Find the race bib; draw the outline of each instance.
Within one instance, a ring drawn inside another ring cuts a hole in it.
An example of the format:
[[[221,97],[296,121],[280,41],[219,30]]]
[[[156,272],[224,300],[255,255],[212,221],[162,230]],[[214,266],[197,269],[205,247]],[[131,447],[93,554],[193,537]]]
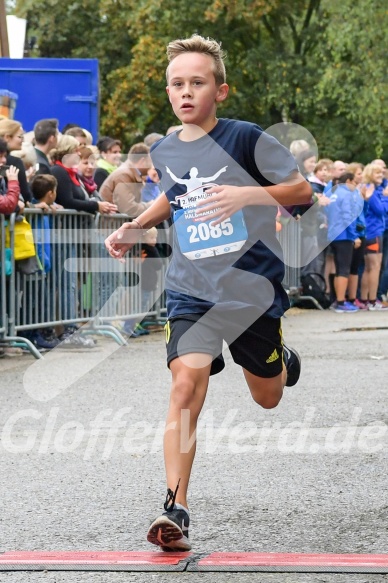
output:
[[[174,213],[174,223],[181,252],[190,260],[201,259],[238,251],[245,243],[248,236],[242,210],[238,211],[218,225],[214,226],[212,222],[211,215],[216,211],[208,211],[209,220],[197,222],[195,212],[198,201],[211,196],[205,189],[217,185],[211,184],[205,184],[181,196],[177,196],[175,200],[179,207]]]

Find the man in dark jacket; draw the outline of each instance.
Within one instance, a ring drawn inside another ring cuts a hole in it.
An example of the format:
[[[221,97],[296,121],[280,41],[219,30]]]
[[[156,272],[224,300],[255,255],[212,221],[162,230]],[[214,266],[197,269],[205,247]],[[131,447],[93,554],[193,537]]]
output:
[[[58,139],[58,120],[54,119],[45,119],[37,121],[34,127],[35,149],[37,159],[37,163],[39,166],[37,169],[36,174],[51,174],[51,164],[48,158],[48,153],[56,147]]]

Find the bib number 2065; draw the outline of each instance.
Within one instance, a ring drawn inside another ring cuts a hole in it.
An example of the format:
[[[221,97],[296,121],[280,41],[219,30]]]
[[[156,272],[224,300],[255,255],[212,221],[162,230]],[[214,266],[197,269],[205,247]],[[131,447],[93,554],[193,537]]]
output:
[[[233,234],[233,226],[229,218],[217,225],[214,225],[206,223],[200,223],[197,225],[189,225],[187,228],[187,232],[190,233],[190,243],[195,243],[201,241],[206,241],[210,239],[217,239],[223,236],[229,236]]]

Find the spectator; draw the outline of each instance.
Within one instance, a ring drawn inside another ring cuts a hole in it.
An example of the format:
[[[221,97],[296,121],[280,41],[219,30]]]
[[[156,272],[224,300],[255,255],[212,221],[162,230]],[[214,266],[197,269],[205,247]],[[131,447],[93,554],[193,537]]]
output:
[[[330,198],[330,203],[326,208],[328,219],[328,237],[334,254],[335,270],[335,275],[334,284],[336,299],[335,303],[330,308],[337,312],[341,312],[352,313],[358,311],[358,307],[351,302],[347,302],[345,298],[354,247],[359,248],[361,244],[361,240],[358,236],[356,227],[357,223],[357,218],[363,210],[363,199],[357,188],[354,178],[354,174],[346,172],[336,179],[337,183],[333,188]]]
[[[32,197],[25,170],[23,163],[20,158],[18,158],[10,154],[11,151],[16,150],[20,150],[22,146],[24,131],[21,123],[17,121],[6,119],[0,121],[0,137],[4,139],[7,143],[7,147],[8,151],[6,164],[10,166],[14,166],[19,169],[18,178],[21,195],[24,202],[30,201]]]
[[[311,150],[303,150],[296,158],[300,173],[306,178],[308,178],[312,175],[316,165],[317,161],[315,153]]]
[[[152,145],[164,137],[164,135],[159,133],[154,132],[149,134],[144,138],[144,144],[150,148],[151,148]]]
[[[352,260],[349,274],[347,295],[350,302],[351,302],[362,311],[367,309],[367,305],[360,301],[358,291],[358,287],[365,261],[365,233],[366,227],[364,209],[363,209],[356,222],[356,228],[357,234],[361,241],[361,246],[353,248]],[[355,162],[348,165],[347,171],[354,175],[354,181],[361,196],[361,186],[363,175],[363,165],[359,163]]]
[[[51,163],[48,157],[49,152],[57,147],[59,133],[58,130],[58,119],[42,119],[35,123],[34,127],[35,145],[35,149],[37,157],[37,162],[39,166],[36,171],[36,174],[51,174]]]
[[[20,188],[18,180],[18,176],[19,170],[13,166],[3,169],[6,165],[7,153],[7,144],[4,139],[0,139],[0,214],[10,214],[18,210],[18,203],[20,191]]]
[[[369,310],[376,311],[386,309],[382,302],[377,298],[377,294],[382,257],[382,251],[383,235],[385,228],[385,210],[381,199],[382,195],[383,174],[383,170],[379,164],[369,164],[364,169],[363,176],[363,180],[366,186],[363,190],[363,194],[365,199],[364,207],[366,226],[366,233],[365,268],[361,282],[361,301],[366,304]]]
[[[93,140],[91,134],[82,128],[80,127],[72,127],[67,130],[64,135],[68,135],[72,136],[76,138],[80,145],[85,146],[92,145]]]
[[[79,144],[75,137],[67,135],[63,135],[58,142],[57,148],[49,153],[54,163],[52,169],[52,173],[56,178],[58,182],[57,195],[57,201],[65,208],[94,213],[96,212],[107,213],[116,212],[116,206],[108,202],[89,199],[80,184],[75,167],[79,160]]]
[[[142,262],[141,273],[142,303],[142,312],[149,312],[152,306],[151,300],[153,292],[157,290],[158,274],[162,267],[162,260],[156,247],[158,233],[158,229],[154,227],[151,227],[144,236],[141,247],[141,258]]]
[[[383,159],[375,159],[372,163],[381,167],[383,171],[382,192],[381,200],[385,211],[385,229],[383,235],[382,261],[379,280],[379,286],[377,296],[380,300],[386,300],[388,295],[388,178],[387,167]]]
[[[151,205],[153,201],[145,202],[141,202],[141,190],[148,171],[152,163],[149,154],[149,148],[143,143],[139,143],[132,146],[129,151],[127,161],[119,168],[114,171],[105,181],[100,190],[100,194],[103,200],[112,201],[116,204],[119,212],[129,215],[131,217],[136,217]]]
[[[302,139],[298,140],[293,140],[290,145],[290,151],[292,155],[296,158],[304,151],[309,150],[311,151],[311,148],[308,142]]]
[[[97,147],[100,153],[100,157],[97,162],[97,168],[94,175],[94,179],[97,185],[97,189],[100,191],[102,184],[111,173],[117,169],[121,161],[121,142],[110,137],[102,137],[97,143]],[[111,200],[107,202],[113,202]]]
[[[86,192],[88,197],[94,199],[101,201],[101,198],[98,192],[96,183],[93,177],[96,165],[95,155],[90,147],[84,146],[79,149],[78,153],[80,158],[77,167],[77,176],[81,185]]]
[[[26,177],[29,183],[35,175],[37,170],[37,156],[34,147],[30,144],[26,144],[24,143],[21,150],[15,150],[11,152],[11,155],[21,159],[26,173]]]
[[[337,179],[338,178],[344,173],[347,171],[347,166],[343,161],[337,160],[333,163],[332,167],[331,178],[327,184],[324,190],[325,194],[330,191],[333,185],[333,179]]]

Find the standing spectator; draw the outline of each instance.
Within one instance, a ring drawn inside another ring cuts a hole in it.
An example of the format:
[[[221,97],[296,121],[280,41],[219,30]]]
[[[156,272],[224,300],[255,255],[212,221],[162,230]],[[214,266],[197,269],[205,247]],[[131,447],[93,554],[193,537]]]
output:
[[[34,127],[35,147],[37,158],[37,162],[39,166],[36,171],[36,174],[51,174],[51,163],[47,154],[57,146],[59,133],[58,130],[58,119],[42,119],[35,123]]]
[[[86,192],[88,197],[98,200],[102,200],[97,189],[97,185],[94,179],[94,173],[96,166],[95,156],[91,148],[85,146],[79,148],[78,153],[80,158],[77,167],[77,176],[81,186]]]
[[[330,192],[331,189],[333,185],[333,180],[338,178],[347,171],[347,163],[346,165],[343,161],[337,160],[335,160],[332,166],[331,179],[327,184],[324,191],[325,193]]]
[[[6,165],[7,153],[7,144],[4,139],[0,139],[0,214],[10,214],[18,210],[18,203],[20,191],[20,188],[18,180],[18,175],[19,171],[16,167],[12,166],[5,170],[1,169]]]
[[[69,135],[75,137],[81,146],[85,146],[92,145],[92,138],[91,134],[82,128],[80,127],[72,127],[66,131],[64,135]]]
[[[354,247],[360,247],[361,241],[356,230],[357,218],[363,210],[363,199],[357,188],[354,178],[354,174],[346,172],[337,179],[337,185],[333,186],[332,192],[330,198],[330,203],[326,208],[328,219],[328,236],[334,254],[335,270],[334,289],[335,287],[336,303],[330,308],[337,312],[341,312],[352,313],[358,311],[358,307],[351,302],[347,302],[345,298],[352,259],[353,251]]]
[[[79,144],[75,137],[67,135],[63,135],[58,142],[57,148],[49,153],[54,163],[52,167],[52,174],[56,177],[58,182],[57,193],[57,202],[65,208],[94,213],[96,212],[107,213],[116,212],[117,208],[114,204],[104,201],[90,200],[81,186],[77,175],[77,171],[75,167],[79,160]]]
[[[100,194],[103,200],[112,201],[116,204],[119,212],[126,214],[131,217],[136,217],[150,206],[153,201],[147,202],[141,202],[141,193],[145,178],[149,169],[152,164],[149,154],[149,148],[143,143],[139,143],[132,146],[129,151],[127,161],[119,168],[114,171],[105,181],[100,190]]]
[[[296,158],[304,151],[309,150],[311,150],[309,143],[305,140],[301,139],[297,140],[293,140],[290,145],[290,151],[292,155]]]
[[[100,157],[97,162],[97,168],[94,175],[94,179],[97,185],[98,190],[100,190],[103,183],[109,175],[117,169],[121,161],[121,142],[110,137],[102,137],[97,143],[97,147],[100,153]],[[112,202],[111,200],[107,202]]]
[[[6,119],[0,121],[0,137],[4,139],[7,143],[7,147],[8,151],[6,164],[10,166],[14,166],[19,169],[18,178],[20,188],[20,192],[24,202],[30,201],[32,197],[30,188],[28,183],[24,166],[20,158],[18,158],[10,154],[11,151],[16,150],[20,150],[22,147],[24,131],[21,123],[17,121]]]
[[[24,142],[21,150],[15,150],[11,152],[12,156],[22,159],[23,164],[26,174],[27,181],[30,183],[33,177],[35,176],[37,168],[37,156],[34,147],[30,144]]]
[[[367,310],[367,305],[360,301],[358,291],[359,282],[365,262],[365,235],[366,227],[364,209],[363,209],[356,221],[356,228],[357,234],[361,241],[361,245],[353,248],[352,260],[348,282],[348,289],[347,293],[349,301],[361,310]],[[361,196],[363,196],[362,193],[363,165],[359,163],[355,162],[349,164],[347,170],[354,175],[354,181]]]
[[[309,178],[313,174],[315,167],[317,163],[317,159],[315,153],[311,150],[303,150],[296,158],[300,173],[306,178]]]
[[[385,229],[383,235],[382,261],[379,280],[379,286],[377,296],[380,300],[387,299],[388,291],[388,175],[386,163],[381,159],[375,159],[372,163],[381,167],[383,171],[382,192],[381,200],[385,211]]]
[[[361,286],[361,301],[367,305],[369,310],[374,311],[386,309],[381,301],[377,299],[377,295],[382,257],[383,234],[385,229],[385,210],[381,198],[382,196],[383,170],[379,164],[369,164],[364,169],[363,176],[363,180],[366,185],[364,192],[364,196],[365,200],[364,207],[366,226],[366,231],[365,270],[362,277]]]

